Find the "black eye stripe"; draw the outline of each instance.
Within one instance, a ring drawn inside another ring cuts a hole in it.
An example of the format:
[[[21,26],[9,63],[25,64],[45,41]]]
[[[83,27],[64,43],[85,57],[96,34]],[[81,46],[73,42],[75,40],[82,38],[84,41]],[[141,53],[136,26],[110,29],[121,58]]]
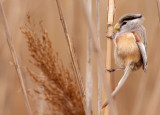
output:
[[[127,22],[123,22],[120,26],[120,29],[123,25],[127,24]]]
[[[141,15],[140,16],[136,16],[136,17],[133,16],[129,16],[122,19],[122,22],[131,20],[135,19],[140,18],[143,16]]]
[[[123,22],[121,26],[125,25],[127,22]]]

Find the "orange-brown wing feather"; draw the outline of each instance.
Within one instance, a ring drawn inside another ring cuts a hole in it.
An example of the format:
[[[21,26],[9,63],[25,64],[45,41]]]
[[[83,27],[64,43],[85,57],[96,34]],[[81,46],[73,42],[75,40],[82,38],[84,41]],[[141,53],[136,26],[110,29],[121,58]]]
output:
[[[135,36],[136,42],[138,46],[142,56],[143,62],[143,70],[146,71],[147,65],[147,56],[146,49],[144,43],[144,42],[138,34],[139,33],[133,32],[134,36]]]

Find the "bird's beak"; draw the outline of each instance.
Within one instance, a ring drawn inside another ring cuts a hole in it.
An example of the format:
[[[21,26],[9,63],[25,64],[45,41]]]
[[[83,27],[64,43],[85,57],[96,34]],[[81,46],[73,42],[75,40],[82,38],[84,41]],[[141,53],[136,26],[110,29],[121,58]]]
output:
[[[114,29],[119,30],[120,30],[120,26],[118,22],[114,27]]]

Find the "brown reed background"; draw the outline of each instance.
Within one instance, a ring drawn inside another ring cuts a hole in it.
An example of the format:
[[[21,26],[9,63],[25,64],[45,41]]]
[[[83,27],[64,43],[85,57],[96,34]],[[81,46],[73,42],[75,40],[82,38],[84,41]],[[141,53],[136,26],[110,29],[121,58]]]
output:
[[[159,48],[160,50],[159,39],[160,33],[157,4],[157,0],[117,0],[116,3],[116,15],[115,22],[122,15],[126,13],[139,13],[143,14],[145,18],[144,25],[147,31],[148,45],[147,49],[148,51],[148,69],[145,74],[141,69],[136,72],[132,72],[129,78],[120,92],[116,97],[117,107],[119,115],[159,115],[160,99],[160,92],[159,88],[160,76],[160,67],[159,65],[160,61],[160,57]],[[26,40],[21,32],[19,28],[24,24],[26,20],[26,16],[27,12],[29,12],[33,20],[38,22],[39,20],[43,20],[43,24],[46,29],[48,33],[49,38],[51,39],[53,48],[58,52],[59,56],[62,60],[64,67],[69,69],[72,73],[71,65],[71,61],[69,51],[60,20],[55,0],[2,0],[2,4],[3,4],[10,30],[19,60],[25,77],[24,79],[29,90],[33,90],[32,89],[34,85],[30,83],[29,74],[25,71],[24,67],[28,67],[40,74],[43,73],[32,64],[28,62],[30,58],[31,61],[32,59],[28,50]],[[0,29],[1,27],[0,36],[0,92],[0,115],[27,115],[26,109],[23,96],[18,79],[17,80],[16,72],[14,68],[11,56],[6,40],[4,29],[2,25],[2,20],[0,17]],[[81,74],[83,77],[84,84],[85,84],[86,64],[86,58],[87,30],[87,26],[84,13],[82,9],[82,2],[79,0],[69,0],[63,1],[61,0],[64,15],[69,32],[70,36],[73,40],[74,46],[78,61],[80,69]],[[107,24],[106,26],[107,14],[107,0],[100,0],[100,27],[101,45],[104,55],[106,50],[106,32]],[[92,106],[93,114],[96,115],[97,113],[97,86],[96,67],[96,63],[94,57],[95,54],[93,53],[93,86]],[[111,74],[115,79],[115,84],[118,82],[123,73],[124,72],[116,72]],[[96,0],[93,0],[93,19],[96,23]],[[36,108],[36,105],[32,99],[31,105],[35,105],[34,108]],[[111,66],[116,67],[114,63],[114,58]]]

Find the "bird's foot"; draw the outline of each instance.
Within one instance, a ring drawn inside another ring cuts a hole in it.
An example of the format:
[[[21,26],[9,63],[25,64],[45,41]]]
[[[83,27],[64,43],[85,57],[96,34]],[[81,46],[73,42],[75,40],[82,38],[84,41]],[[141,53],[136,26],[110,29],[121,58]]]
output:
[[[115,34],[113,31],[112,35],[106,35],[107,38],[113,39]]]
[[[110,68],[112,69],[105,69],[105,71],[112,72],[119,70],[123,70],[125,68],[114,69]]]
[[[115,69],[104,69],[109,72],[113,72],[117,70]]]

